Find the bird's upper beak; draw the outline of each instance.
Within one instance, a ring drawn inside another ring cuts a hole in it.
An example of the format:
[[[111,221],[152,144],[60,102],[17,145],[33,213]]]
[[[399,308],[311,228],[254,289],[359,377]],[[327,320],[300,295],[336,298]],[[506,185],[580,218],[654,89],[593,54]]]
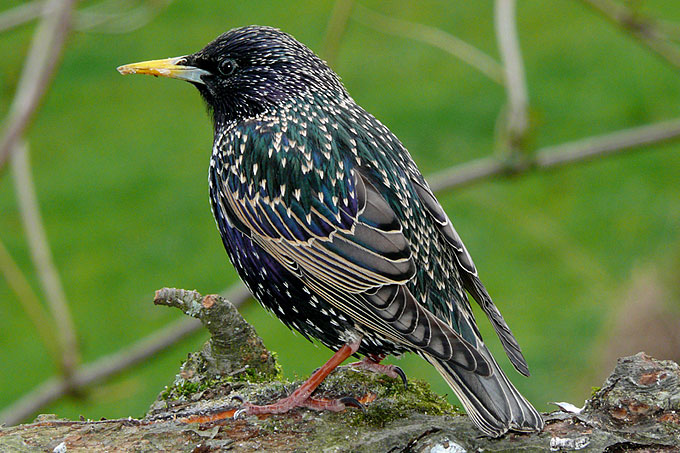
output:
[[[200,84],[206,84],[201,77],[212,74],[210,72],[193,66],[186,65],[181,63],[186,57],[179,57],[157,60],[153,60],[119,66],[117,69],[122,75],[131,74],[145,74],[179,79]]]

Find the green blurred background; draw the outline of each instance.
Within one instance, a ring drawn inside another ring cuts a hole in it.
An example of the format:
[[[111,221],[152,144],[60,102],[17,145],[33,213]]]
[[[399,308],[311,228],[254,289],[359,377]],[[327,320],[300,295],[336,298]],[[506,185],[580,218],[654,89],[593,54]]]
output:
[[[166,286],[196,289],[205,294],[220,291],[237,280],[219,239],[208,205],[207,169],[213,136],[209,118],[195,89],[187,83],[147,77],[121,77],[114,69],[123,63],[192,53],[229,28],[253,23],[279,27],[320,53],[333,4],[309,0],[228,2],[212,0],[198,2],[176,1],[143,28],[124,34],[73,33],[68,42],[62,65],[28,135],[38,195],[52,248],[72,310],[85,363],[119,350],[181,316],[177,311],[152,305],[153,290]],[[680,272],[680,144],[673,143],[558,170],[484,182],[438,195],[471,253],[487,286],[522,346],[533,373],[527,380],[512,370],[486,320],[478,316],[485,338],[517,386],[541,410],[549,410],[549,401],[569,401],[579,405],[613,368],[615,355],[666,346],[671,339],[661,335],[612,353],[611,344],[620,345],[646,333],[663,331],[643,315],[659,311],[662,323],[677,319]],[[531,98],[532,146],[536,148],[679,116],[680,108],[680,73],[578,2],[522,0],[518,10],[518,25]],[[491,154],[495,143],[494,128],[506,95],[503,88],[441,50],[411,40],[383,34],[350,20],[334,67],[356,101],[390,127],[411,152],[424,174]],[[65,417],[107,418],[142,415],[162,387],[171,382],[187,352],[197,349],[207,337],[202,332],[78,398],[69,397],[42,410]],[[11,403],[58,371],[4,278],[0,276],[0,408]],[[360,3],[392,16],[437,27],[462,38],[497,58],[492,2],[376,0]],[[330,352],[295,335],[257,305],[251,302],[240,310],[279,357],[287,377],[306,376],[330,356]],[[6,115],[35,26],[26,25],[0,35],[0,114]],[[9,170],[0,175],[0,238],[38,289],[21,225]],[[410,378],[427,378],[439,393],[452,394],[436,371],[414,356],[397,361]],[[663,19],[680,20],[680,5],[662,0],[642,2],[644,9]],[[3,0],[1,10],[22,3]]]

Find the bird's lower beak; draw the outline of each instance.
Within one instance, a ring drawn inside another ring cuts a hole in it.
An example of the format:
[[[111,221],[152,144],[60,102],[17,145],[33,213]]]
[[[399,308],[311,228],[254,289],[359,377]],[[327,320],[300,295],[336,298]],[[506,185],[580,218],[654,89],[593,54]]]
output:
[[[120,66],[116,69],[123,75],[130,74],[145,74],[179,79],[195,83],[204,84],[202,77],[212,73],[196,67],[180,64],[185,57],[176,57],[158,60],[153,60],[136,63]]]

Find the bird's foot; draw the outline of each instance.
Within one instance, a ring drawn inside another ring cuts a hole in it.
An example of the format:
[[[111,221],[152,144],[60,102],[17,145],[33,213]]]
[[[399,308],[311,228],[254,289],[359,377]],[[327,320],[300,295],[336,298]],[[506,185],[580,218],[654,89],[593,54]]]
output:
[[[296,408],[301,407],[311,409],[317,411],[326,411],[339,412],[343,411],[348,407],[355,407],[365,411],[365,406],[354,397],[345,397],[331,400],[318,398],[306,397],[300,394],[296,394],[297,390],[293,394],[274,403],[266,405],[255,405],[248,402],[243,402],[242,406],[234,413],[233,418],[238,418],[250,415],[260,415],[281,414],[286,413]]]
[[[330,400],[311,398],[312,394],[325,378],[339,365],[358,350],[361,338],[344,345],[323,366],[318,369],[297,389],[290,395],[272,404],[260,406],[245,402],[239,410],[234,413],[234,418],[244,415],[279,414],[285,413],[297,407],[306,407],[315,410],[343,411],[348,405],[363,408],[362,404],[354,398],[350,397],[341,398],[337,400]]]
[[[404,385],[405,389],[408,389],[408,383],[407,378],[403,370],[399,367],[395,365],[389,365],[381,364],[380,362],[385,357],[375,356],[366,356],[360,361],[349,364],[349,366],[354,368],[373,372],[385,375],[392,378],[400,378]]]

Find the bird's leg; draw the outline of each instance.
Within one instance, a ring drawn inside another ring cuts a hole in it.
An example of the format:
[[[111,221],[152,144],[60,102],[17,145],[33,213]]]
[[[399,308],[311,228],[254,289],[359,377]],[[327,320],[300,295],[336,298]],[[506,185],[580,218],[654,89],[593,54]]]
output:
[[[385,365],[380,363],[385,357],[385,355],[368,354],[360,361],[352,363],[348,366],[360,369],[370,371],[388,376],[394,378],[401,378],[405,388],[408,389],[408,384],[406,376],[403,370],[399,367],[395,365]]]
[[[349,405],[359,407],[363,407],[356,399],[349,397],[336,400],[323,400],[311,398],[311,395],[327,376],[344,361],[358,350],[361,339],[354,342],[343,345],[323,366],[319,368],[297,389],[290,395],[274,403],[260,406],[244,402],[242,407],[234,414],[234,418],[243,415],[276,414],[285,413],[297,407],[305,407],[316,410],[342,411]]]

